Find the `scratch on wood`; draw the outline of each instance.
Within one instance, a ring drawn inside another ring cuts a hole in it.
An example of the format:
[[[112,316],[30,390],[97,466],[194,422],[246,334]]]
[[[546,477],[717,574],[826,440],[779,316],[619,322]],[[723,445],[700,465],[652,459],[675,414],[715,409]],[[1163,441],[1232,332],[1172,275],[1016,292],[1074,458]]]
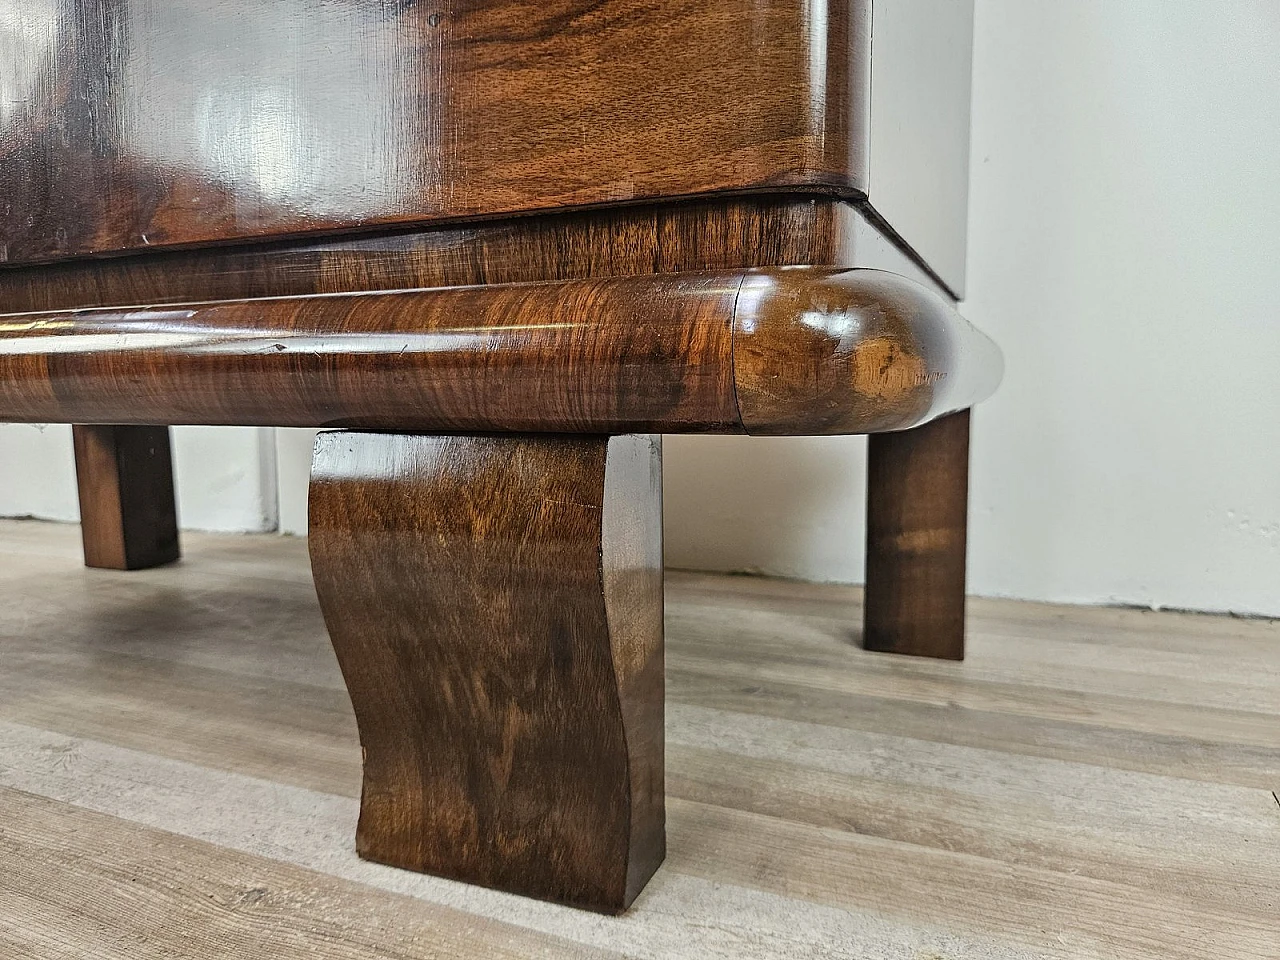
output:
[[[540,507],[546,505],[552,504],[566,506],[572,506],[579,507],[599,512],[602,508],[597,504],[584,503],[572,500],[562,500],[551,498],[543,498],[540,503]]]

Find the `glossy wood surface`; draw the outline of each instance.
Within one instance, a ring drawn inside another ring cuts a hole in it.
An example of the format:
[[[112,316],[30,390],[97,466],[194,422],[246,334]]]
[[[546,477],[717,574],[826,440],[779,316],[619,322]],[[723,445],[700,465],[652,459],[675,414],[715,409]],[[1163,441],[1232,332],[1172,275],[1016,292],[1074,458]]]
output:
[[[713,201],[687,201],[542,215],[342,239],[282,241],[190,250],[152,250],[109,259],[82,260],[0,269],[0,314],[76,308],[227,300],[326,293],[568,279],[791,265],[874,266],[913,276],[911,259],[879,242],[872,251],[863,237],[876,234],[853,205],[844,202],[770,197],[729,197]]]
[[[741,274],[698,275],[462,288],[9,317],[0,321],[0,416],[17,420],[56,420],[298,426],[357,426],[384,429],[621,432],[638,429],[728,430],[738,423],[733,402],[731,323]]]
[[[25,0],[0,8],[0,48],[9,55],[0,76],[0,261],[18,263],[139,249],[483,216],[729,191],[796,189],[858,196],[865,186],[870,0],[810,3],[803,0],[542,0],[457,0],[453,3],[206,0]]]
[[[0,317],[0,417],[13,421],[341,426],[407,430],[630,432],[854,433],[908,427],[985,398],[999,382],[999,351],[940,298],[912,281],[877,271],[797,268],[788,270],[686,274],[104,310]]]
[[[325,433],[317,439],[310,500],[312,566],[321,606],[355,708],[365,763],[357,848],[368,859],[547,899],[616,913],[631,902],[663,857],[663,698],[660,450],[654,437],[558,437],[526,438]]]
[[[152,426],[78,425],[73,428],[73,436],[85,564],[90,567],[124,570],[148,568],[175,561],[180,554],[169,428]]]
[[[904,429],[977,403],[993,393],[1003,373],[1003,357],[995,344],[969,324],[947,299],[920,284],[890,273],[871,270],[831,271],[791,268],[751,273],[745,276],[735,309],[733,354],[735,389],[740,418],[747,433],[765,435],[854,434]]]
[[[869,437],[864,646],[870,650],[957,660],[964,658],[965,602],[970,412],[966,410],[906,432],[878,434]]]

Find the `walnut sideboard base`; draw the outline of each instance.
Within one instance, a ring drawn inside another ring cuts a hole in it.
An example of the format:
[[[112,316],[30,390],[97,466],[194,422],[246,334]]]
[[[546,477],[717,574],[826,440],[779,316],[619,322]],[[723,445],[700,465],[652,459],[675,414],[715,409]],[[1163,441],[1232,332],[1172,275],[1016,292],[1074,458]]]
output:
[[[365,764],[356,850],[366,859],[602,912],[619,913],[632,903],[665,856],[661,449],[658,437],[585,435],[434,435],[333,431],[317,436],[310,495],[310,547],[316,590],[358,720]],[[968,410],[908,431],[871,436],[864,642],[868,649],[955,659],[963,657]],[[165,428],[80,426],[75,431],[88,565],[127,569],[164,564],[177,557],[172,471]],[[131,448],[125,467],[105,454]],[[151,495],[149,509],[132,508],[142,490]],[[127,544],[158,544],[148,553]]]
[[[311,546],[316,587],[360,727],[366,762],[357,849],[369,859],[600,911],[622,911],[664,858],[661,512],[658,433],[870,434],[864,645],[873,650],[959,659],[963,651],[969,410],[999,383],[1000,352],[956,313],[952,301],[877,236],[853,206],[823,199],[731,198],[575,213],[367,237],[315,239],[7,268],[0,291],[0,420],[73,423],[87,564],[138,570],[179,556],[168,423],[321,427],[313,473]]]
[[[871,435],[865,639],[872,649],[956,658],[962,655],[968,409],[991,394],[1001,376],[1000,352],[953,309],[962,279],[972,4],[919,14],[912,4],[725,0],[694,4],[336,3],[249,4],[60,0],[34,16],[0,17],[8,99],[0,145],[0,422],[73,423],[88,564],[138,570],[179,556],[167,424],[325,427],[313,470],[311,544],[318,593],[354,703],[367,756],[358,849],[370,858],[600,910],[623,910],[663,857],[660,465],[652,434]],[[271,111],[222,111],[211,125],[208,103],[271,104]]]

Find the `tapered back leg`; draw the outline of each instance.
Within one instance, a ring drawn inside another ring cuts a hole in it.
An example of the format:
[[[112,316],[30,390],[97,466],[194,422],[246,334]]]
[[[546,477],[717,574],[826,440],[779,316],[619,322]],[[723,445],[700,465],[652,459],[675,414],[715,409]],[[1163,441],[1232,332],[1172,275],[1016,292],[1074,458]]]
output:
[[[155,567],[178,559],[180,552],[169,428],[162,426],[78,426],[73,427],[74,445],[85,564],[90,567],[127,570]]]
[[[869,437],[867,538],[864,643],[866,649],[956,660],[964,659],[964,633],[970,413],[966,410],[904,432],[875,434]]]

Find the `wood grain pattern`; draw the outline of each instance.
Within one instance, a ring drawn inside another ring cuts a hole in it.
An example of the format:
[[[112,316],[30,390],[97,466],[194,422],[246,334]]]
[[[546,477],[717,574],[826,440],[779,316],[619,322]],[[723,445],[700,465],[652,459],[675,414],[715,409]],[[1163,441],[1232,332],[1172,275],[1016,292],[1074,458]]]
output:
[[[566,940],[498,922],[478,929],[471,916],[456,909],[432,907],[313,871],[156,830],[140,830],[132,823],[17,791],[0,790],[4,826],[0,833],[0,853],[6,866],[0,877],[5,912],[0,918],[0,955],[13,958],[93,957],[97,960],[136,960],[143,957],[306,957],[321,960],[452,958],[472,949],[499,960],[553,956],[589,960],[609,956]],[[128,916],[137,933],[121,937],[118,932],[120,916]]]
[[[125,570],[148,568],[175,561],[180,555],[170,438],[168,427],[138,426],[74,426],[73,435],[85,563],[90,567]]]
[[[727,430],[735,427],[730,339],[734,302],[742,276],[712,274],[329,296],[59,314],[11,315],[0,333],[0,416],[29,421],[89,420],[292,426],[356,426],[379,429],[610,432],[655,428]]]
[[[0,330],[0,417],[16,421],[334,426],[406,430],[624,432],[630,431],[825,434],[906,428],[987,397],[1002,373],[999,351],[941,298],[914,281],[877,271],[793,268],[774,271],[682,274],[121,309],[9,315]]]
[[[733,348],[735,391],[742,423],[747,433],[766,435],[851,434],[904,429],[975,404],[992,394],[1003,373],[1003,359],[998,347],[961,318],[949,300],[906,278],[882,271],[815,271],[794,268],[750,273],[742,283],[735,311]]]
[[[861,614],[859,588],[674,572],[667,576],[667,769],[669,857],[622,922],[360,861],[346,848],[359,805],[360,751],[349,701],[316,602],[302,539],[189,534],[185,547],[194,562],[136,575],[79,571],[79,535],[73,526],[0,520],[0,644],[0,843],[7,843],[0,879],[0,956],[215,959],[264,945],[277,955],[394,956],[616,955],[653,960],[965,957],[972,960],[1273,958],[1280,812],[1270,791],[1280,789],[1280,621],[971,599],[967,661],[879,657],[852,644],[849,624]],[[35,811],[13,799],[13,790],[52,800]]]
[[[870,0],[813,4],[797,0],[630,0],[521,2],[473,0],[442,5],[281,0],[268,6],[237,0],[74,0],[41,2],[0,18],[0,38],[10,52],[0,127],[0,261],[18,263],[139,249],[512,213],[726,191],[796,189],[856,196],[865,188]]]
[[[617,913],[629,905],[663,858],[663,697],[660,462],[656,439],[571,437],[517,438],[329,433],[319,436],[312,478],[310,546],[317,593],[355,708],[366,761],[357,847],[369,859],[578,906]]]
[[[0,315],[80,308],[248,299],[265,297],[588,278],[804,264],[852,267],[869,265],[857,236],[868,230],[860,212],[847,202],[775,197],[738,197],[618,207],[450,225],[365,237],[293,240],[188,250],[149,250],[111,259],[81,260],[0,269]],[[893,271],[910,275],[915,268],[907,255],[899,253]]]
[[[873,435],[869,440],[864,645],[871,650],[959,660],[964,656],[965,597],[970,413],[965,410],[911,431]]]

